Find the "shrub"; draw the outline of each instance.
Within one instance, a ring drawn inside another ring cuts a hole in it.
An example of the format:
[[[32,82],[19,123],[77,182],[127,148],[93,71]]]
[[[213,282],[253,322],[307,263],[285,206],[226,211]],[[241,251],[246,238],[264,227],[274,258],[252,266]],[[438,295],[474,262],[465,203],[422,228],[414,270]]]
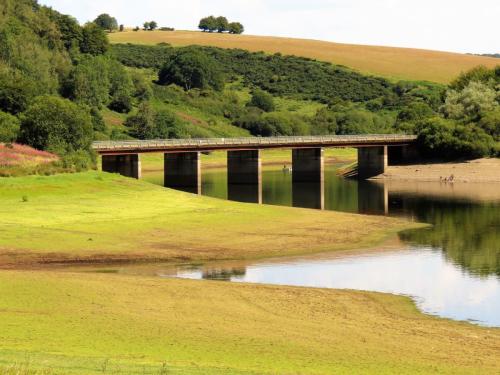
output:
[[[0,111],[0,142],[8,143],[15,141],[18,137],[20,126],[19,120],[16,117],[4,112]]]
[[[255,90],[252,95],[251,101],[247,104],[250,106],[256,107],[264,111],[265,112],[271,112],[275,110],[275,106],[273,96],[268,93],[262,90]]]

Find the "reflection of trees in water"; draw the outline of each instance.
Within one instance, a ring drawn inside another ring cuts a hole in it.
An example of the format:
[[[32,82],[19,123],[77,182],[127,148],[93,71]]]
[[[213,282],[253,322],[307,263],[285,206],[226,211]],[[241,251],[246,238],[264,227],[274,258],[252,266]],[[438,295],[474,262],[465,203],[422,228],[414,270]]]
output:
[[[202,275],[202,279],[230,281],[233,277],[240,278],[246,275],[246,267],[238,267],[236,268],[210,268],[204,269]]]
[[[391,207],[395,206],[407,213],[411,213],[420,221],[434,224],[434,227],[413,231],[408,231],[401,234],[401,238],[406,241],[442,249],[447,259],[474,274],[485,276],[490,275],[500,275],[500,205],[492,203],[475,203],[452,200],[448,201],[434,200],[427,198],[410,198],[403,196],[390,196]]]

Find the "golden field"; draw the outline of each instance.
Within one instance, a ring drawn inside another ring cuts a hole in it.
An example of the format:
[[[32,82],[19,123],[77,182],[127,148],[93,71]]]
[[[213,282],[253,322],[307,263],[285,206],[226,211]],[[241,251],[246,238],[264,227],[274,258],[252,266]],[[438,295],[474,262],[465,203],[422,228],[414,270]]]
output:
[[[111,43],[157,44],[163,42],[176,46],[199,45],[227,48],[238,48],[253,51],[263,51],[269,53],[278,53],[307,57],[346,66],[364,73],[382,76],[393,79],[423,80],[441,83],[448,83],[461,73],[479,65],[493,67],[500,64],[500,59],[447,52],[403,48],[342,44],[316,40],[261,36],[220,34],[191,31],[176,31],[172,32],[160,31],[127,31],[109,34]]]

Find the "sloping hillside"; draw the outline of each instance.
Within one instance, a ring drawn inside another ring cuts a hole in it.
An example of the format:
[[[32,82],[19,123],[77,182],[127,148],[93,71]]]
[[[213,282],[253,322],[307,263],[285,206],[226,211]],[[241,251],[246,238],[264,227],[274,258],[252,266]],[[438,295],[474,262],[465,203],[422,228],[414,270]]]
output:
[[[396,79],[425,80],[442,83],[448,83],[462,72],[469,70],[478,65],[492,67],[499,64],[498,59],[486,57],[426,50],[342,44],[322,41],[287,38],[241,35],[234,35],[188,31],[177,31],[173,32],[159,31],[150,32],[142,31],[127,31],[110,34],[110,41],[116,43],[155,44],[163,42],[176,46],[197,45],[213,46],[225,48],[239,48],[251,51],[261,51],[294,55],[312,58],[347,66],[363,72]]]

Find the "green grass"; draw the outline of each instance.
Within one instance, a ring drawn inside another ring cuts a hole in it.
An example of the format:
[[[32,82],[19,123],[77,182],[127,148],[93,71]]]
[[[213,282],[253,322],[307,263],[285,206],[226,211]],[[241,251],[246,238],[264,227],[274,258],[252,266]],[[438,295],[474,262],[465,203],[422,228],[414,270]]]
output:
[[[22,262],[40,262],[58,260],[91,260],[96,258],[105,260],[148,259],[178,260],[250,258],[324,251],[371,246],[397,231],[414,225],[398,219],[260,205],[244,204],[191,195],[115,175],[96,172],[46,177],[25,177],[0,180],[0,265]]]
[[[99,373],[158,374],[340,374],[493,374],[499,371],[500,330],[484,328],[422,315],[408,298],[374,293],[183,280],[165,279],[106,274],[58,272],[0,271],[0,368],[17,364],[33,370],[52,370],[56,373],[95,374]]]

